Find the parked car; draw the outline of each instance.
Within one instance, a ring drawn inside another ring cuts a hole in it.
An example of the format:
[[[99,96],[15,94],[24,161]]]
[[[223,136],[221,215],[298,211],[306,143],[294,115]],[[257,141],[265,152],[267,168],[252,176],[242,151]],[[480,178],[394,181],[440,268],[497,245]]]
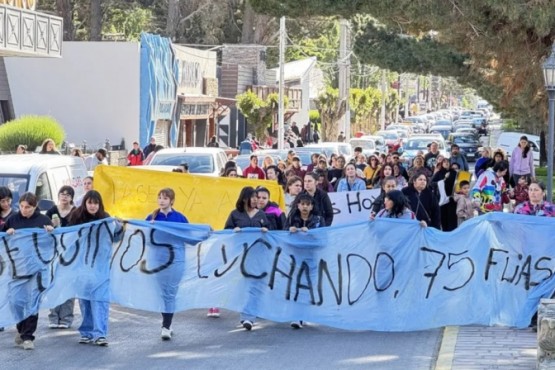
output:
[[[370,155],[374,154],[377,150],[376,144],[374,140],[370,139],[357,138],[353,138],[349,140],[349,143],[353,149],[353,150],[357,147],[363,148],[362,149],[362,153],[367,157]]]
[[[459,146],[461,153],[465,155],[468,161],[475,161],[479,156],[478,149],[481,145],[479,141],[475,137],[472,133],[465,133],[459,132],[457,133],[453,133],[449,135],[447,143],[449,147],[452,144],[456,144]]]
[[[312,150],[316,148],[318,153],[325,154],[328,159],[334,152],[337,155],[341,155],[345,157],[347,162],[351,159],[353,152],[350,143],[336,142],[323,142],[316,144],[309,144],[303,148],[309,148]]]
[[[243,172],[250,164],[250,156],[253,154],[242,154],[244,155],[239,155],[233,159],[236,163],[238,168],[240,168]],[[277,164],[281,158],[276,155],[273,155],[255,152],[254,154],[257,155],[258,162],[258,166],[262,168],[264,159],[267,155],[270,155],[273,159],[275,164],[278,165]]]
[[[171,148],[163,149],[157,152],[152,159],[149,165],[142,167],[157,166],[172,166],[176,167],[186,162],[189,167],[189,173],[194,174],[201,174],[215,177],[220,176],[227,161],[227,156],[224,150],[220,148],[188,147],[184,148]]]
[[[378,131],[375,135],[383,137],[388,148],[389,153],[398,151],[401,147],[402,145],[402,141],[397,132],[395,131]]]
[[[412,160],[420,150],[425,155],[428,151],[428,145],[434,142],[438,142],[438,147],[440,154],[446,158],[450,157],[446,144],[442,136],[436,135],[426,135],[414,135],[410,137],[404,147],[404,150],[402,156],[408,164],[412,163]]]
[[[448,135],[451,133],[452,129],[450,126],[433,126],[429,128],[429,133],[436,133],[441,134],[444,140],[447,139]]]
[[[366,135],[361,137],[360,138],[360,139],[371,140],[373,140],[375,144],[376,148],[377,151],[381,153],[387,153],[388,151],[388,146],[386,145],[384,137],[376,135]]]
[[[84,178],[88,176],[87,170],[83,160],[79,157],[62,155],[25,154],[0,155],[0,186],[6,186],[12,191],[13,197],[13,204],[16,208],[20,197],[24,193],[28,191],[35,193],[40,203],[39,208],[44,211],[54,205],[58,198],[58,192],[61,187],[65,185],[69,185],[73,187],[75,191],[74,199],[78,199],[84,195],[83,183]]]

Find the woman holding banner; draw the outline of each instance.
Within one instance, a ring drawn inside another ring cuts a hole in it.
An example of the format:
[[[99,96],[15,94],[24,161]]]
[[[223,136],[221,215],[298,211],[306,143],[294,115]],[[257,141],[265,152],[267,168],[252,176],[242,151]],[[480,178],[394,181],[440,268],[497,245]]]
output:
[[[426,225],[440,229],[440,211],[438,201],[436,197],[428,186],[428,181],[427,176],[421,173],[414,176],[410,179],[408,186],[402,189],[403,194],[406,196],[414,213],[419,221],[424,221]]]
[[[248,185],[242,189],[236,204],[236,208],[230,214],[224,226],[225,229],[231,229],[236,232],[240,232],[242,228],[252,227],[259,228],[264,232],[268,231],[269,222],[264,212],[257,208],[258,199],[256,190]],[[246,330],[250,331],[253,327],[256,316],[247,312],[242,312],[240,315],[241,324]]]
[[[104,301],[79,299],[80,309],[82,316],[82,322],[79,331],[81,335],[79,342],[81,344],[87,344],[91,343],[103,347],[108,345],[107,337],[109,314],[109,301]],[[77,207],[69,216],[68,226],[79,225],[111,217],[108,213],[104,211],[104,207],[101,194],[94,190],[89,190],[84,197],[81,206]]]
[[[384,205],[386,194],[391,191],[397,189],[397,183],[396,178],[392,176],[388,176],[383,180],[383,184],[382,186],[380,195],[376,198],[372,204],[372,207],[370,215],[370,219],[373,220],[380,211],[384,208],[385,204]]]
[[[313,197],[315,201],[314,209],[314,213],[323,217],[326,223],[326,226],[331,226],[334,216],[332,204],[328,194],[324,191],[318,189],[317,184],[319,179],[319,175],[315,172],[307,173],[304,179],[304,189],[300,194],[306,193]],[[296,210],[297,206],[297,199],[295,199],[291,208]]]
[[[415,220],[416,218],[415,213],[411,210],[406,198],[401,191],[396,189],[390,191],[386,193],[384,203],[384,208],[376,214],[376,218],[391,218],[406,219]]]
[[[165,283],[162,289],[166,311],[161,313],[162,319],[161,340],[170,340],[173,333],[171,326],[174,314],[175,307],[175,298],[181,277],[181,275],[175,276],[175,270],[164,270],[172,274],[164,274],[164,272],[159,273],[160,278]],[[152,223],[159,221],[183,223],[189,223],[188,219],[181,213],[173,209],[173,205],[175,201],[175,193],[173,189],[169,188],[164,188],[159,191],[157,196],[158,208],[148,215],[146,219]],[[174,277],[178,281],[172,281]],[[210,309],[211,313],[214,309]],[[219,310],[217,309],[219,317]]]
[[[36,195],[30,192],[25,192],[19,199],[19,212],[15,213],[7,219],[2,229],[9,235],[15,234],[17,229],[42,228],[49,232],[53,230],[52,221],[46,216],[41,214],[37,206],[38,202]],[[34,333],[37,329],[38,317],[38,312],[25,318],[17,324],[17,329],[18,333],[15,338],[15,343],[26,350],[34,350]],[[27,298],[27,285],[19,285],[13,289],[15,300],[13,303],[13,311],[23,316],[28,302],[20,302],[21,298]],[[34,271],[33,274],[39,273]]]
[[[286,210],[285,214],[288,216],[291,209],[291,205],[296,197],[303,189],[303,183],[301,178],[297,176],[292,176],[287,182],[285,192],[285,202]]]

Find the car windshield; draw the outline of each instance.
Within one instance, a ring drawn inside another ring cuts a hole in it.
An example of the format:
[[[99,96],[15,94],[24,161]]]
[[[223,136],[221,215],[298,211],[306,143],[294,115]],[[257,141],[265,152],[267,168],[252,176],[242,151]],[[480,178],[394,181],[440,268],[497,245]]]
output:
[[[351,140],[350,143],[352,147],[360,147],[363,149],[375,149],[375,146],[373,141],[365,140]]]
[[[476,144],[476,140],[471,136],[456,136],[453,138],[453,142],[456,144]]]
[[[417,140],[409,140],[405,146],[405,149],[410,150],[426,150],[428,145],[434,140],[427,139],[429,140],[419,139]]]
[[[12,207],[17,208],[17,203],[18,205],[20,195],[28,191],[29,177],[28,175],[1,174],[0,177],[0,186],[4,186],[9,188],[12,193],[13,197],[12,202]]]
[[[381,136],[388,140],[396,140],[398,139],[398,135],[395,133],[384,132],[379,134]]]
[[[164,154],[157,153],[150,164],[153,165],[161,165],[178,166],[182,164],[187,163],[189,167],[189,173],[214,173],[214,161],[211,154],[201,153],[162,153]]]

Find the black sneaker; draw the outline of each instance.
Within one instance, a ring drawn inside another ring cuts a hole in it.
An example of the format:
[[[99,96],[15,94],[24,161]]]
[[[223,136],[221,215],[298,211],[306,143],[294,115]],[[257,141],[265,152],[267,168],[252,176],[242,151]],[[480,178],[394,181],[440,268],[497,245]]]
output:
[[[290,323],[292,324],[290,324],[292,328],[297,329],[301,329],[303,326],[303,322],[299,320],[300,321],[294,321]]]
[[[98,337],[94,342],[95,345],[100,346],[108,346],[108,342],[106,338],[104,337]]]
[[[250,331],[252,329],[253,325],[253,323],[249,320],[244,320],[242,323],[243,327],[248,331]]]
[[[83,336],[79,339],[79,343],[82,344],[88,344],[93,342],[93,339],[89,337]]]

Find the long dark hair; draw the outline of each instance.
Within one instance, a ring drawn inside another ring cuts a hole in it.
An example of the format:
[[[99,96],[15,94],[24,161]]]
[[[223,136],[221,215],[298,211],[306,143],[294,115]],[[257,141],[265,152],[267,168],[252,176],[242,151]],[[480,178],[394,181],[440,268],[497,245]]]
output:
[[[522,157],[525,158],[526,158],[528,153],[530,150],[530,143],[527,137],[527,136],[524,135],[520,137],[519,144],[521,140],[526,140],[527,144],[523,150],[522,151]]]
[[[408,201],[402,192],[398,190],[392,190],[386,193],[385,197],[393,202],[393,206],[390,212],[390,217],[397,217],[402,215],[405,208],[410,208]]]
[[[247,186],[242,189],[236,203],[236,209],[240,212],[246,212],[248,207],[246,206],[250,204],[250,200],[255,194],[256,196],[256,191],[253,187]]]
[[[85,195],[82,201],[81,205],[72,211],[69,217],[68,224],[71,225],[77,225],[93,221],[110,217],[110,215],[105,212],[103,203],[102,198],[99,192],[94,190],[89,190]],[[99,208],[97,212],[93,215],[88,212],[86,206],[87,202],[95,203],[99,204]]]

